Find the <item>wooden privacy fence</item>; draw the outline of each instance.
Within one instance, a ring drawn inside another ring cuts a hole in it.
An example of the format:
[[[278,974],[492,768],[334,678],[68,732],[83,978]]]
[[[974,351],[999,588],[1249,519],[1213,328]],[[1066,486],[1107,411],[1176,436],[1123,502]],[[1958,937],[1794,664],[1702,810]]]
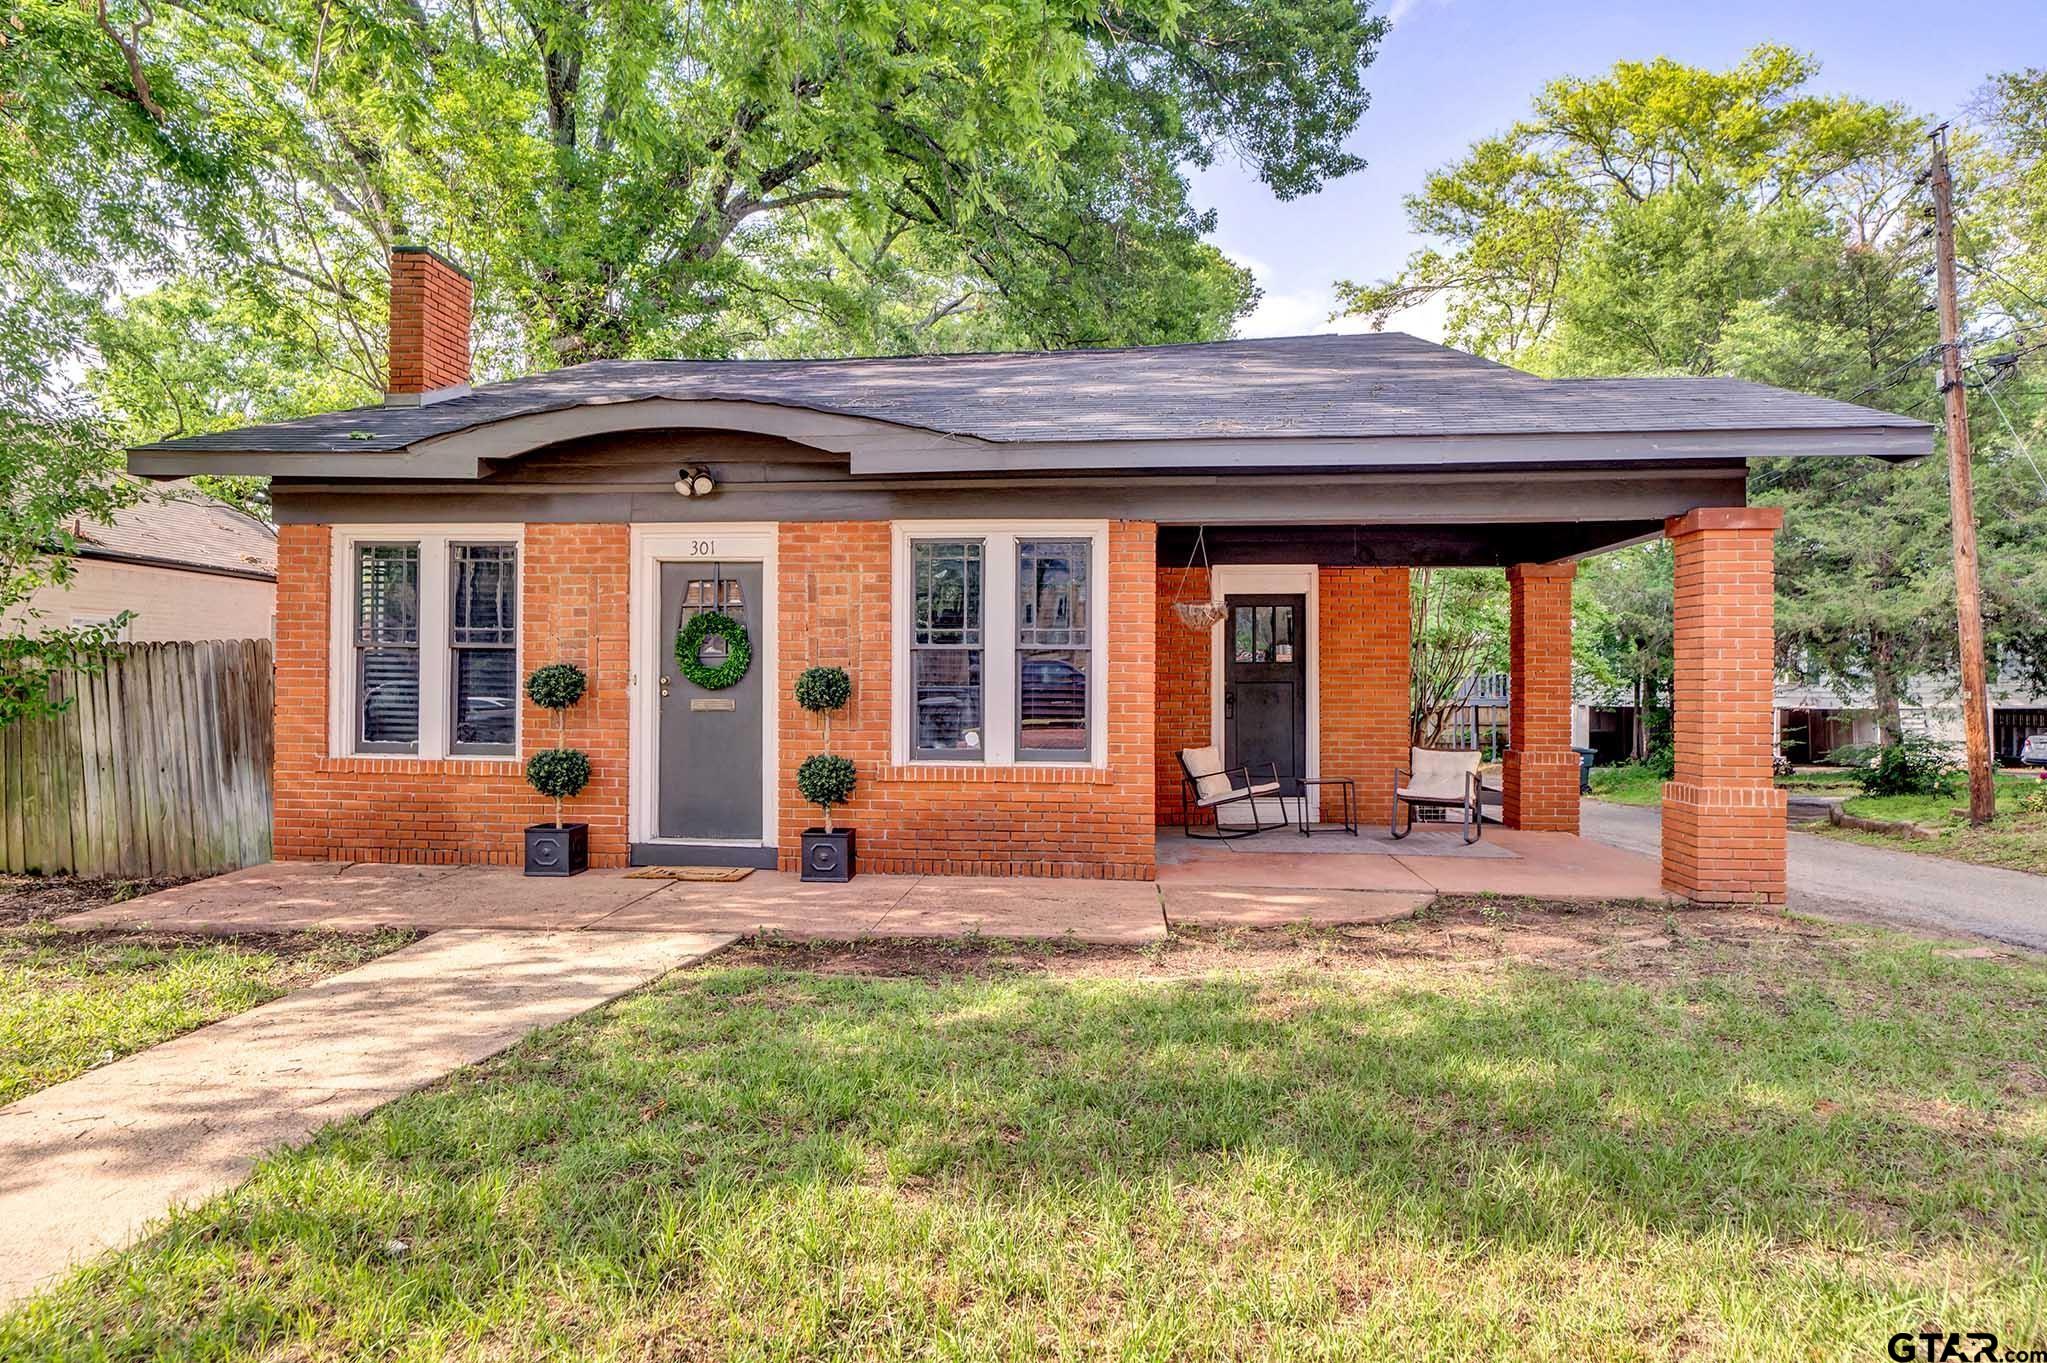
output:
[[[64,675],[57,686],[72,703],[55,716],[0,729],[0,870],[22,874],[139,875],[208,874],[270,859],[274,681],[270,640],[128,644],[100,676]]]

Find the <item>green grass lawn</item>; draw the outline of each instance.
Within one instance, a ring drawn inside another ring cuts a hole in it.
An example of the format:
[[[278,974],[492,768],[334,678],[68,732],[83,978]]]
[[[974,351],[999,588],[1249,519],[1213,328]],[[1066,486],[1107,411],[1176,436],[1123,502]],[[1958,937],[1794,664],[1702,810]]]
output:
[[[1622,764],[1610,766],[1595,766],[1590,774],[1591,791],[1594,797],[1616,803],[1632,805],[1649,806],[1660,804],[1664,777],[1650,766],[1639,764]]]
[[[0,1357],[213,1359],[1590,1358],[1881,1359],[1889,1335],[1932,1323],[2047,1347],[2047,964],[2008,952],[1986,960],[1871,929],[1844,930],[1763,914],[1614,906],[1568,910],[1474,899],[1388,929],[1180,935],[1158,949],[753,944],[705,963],[262,1164],[244,1189],[182,1215],[141,1245],[89,1267],[0,1321]]]
[[[245,1010],[326,975],[348,969],[411,940],[410,934],[290,934],[263,938],[217,939],[130,933],[77,933],[33,925],[0,931],[0,1105],[205,1024]]]
[[[1871,819],[1915,824],[1934,833],[1932,838],[1911,838],[1822,826],[1814,830],[1839,839],[2037,873],[2047,873],[2047,812],[2026,812],[2019,807],[2023,795],[2044,789],[2037,777],[1999,777],[1997,781],[1997,814],[1992,824],[1980,829],[1968,825],[1966,792],[1950,796],[1855,796],[1844,805],[1845,812]]]

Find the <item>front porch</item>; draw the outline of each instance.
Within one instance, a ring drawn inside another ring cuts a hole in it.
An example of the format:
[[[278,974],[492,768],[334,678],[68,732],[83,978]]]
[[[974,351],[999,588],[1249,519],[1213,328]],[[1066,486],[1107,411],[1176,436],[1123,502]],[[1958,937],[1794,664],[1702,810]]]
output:
[[[1695,489],[1638,479],[1622,498],[1568,481],[1499,492],[1489,506],[1388,508],[1435,521],[1334,525],[1275,518],[1261,523],[1159,526],[1154,751],[1157,872],[1162,885],[1204,879],[1240,887],[1671,898],[1704,903],[1783,904],[1785,896],[1785,796],[1772,785],[1773,540],[1782,515],[1773,509],[1711,503],[1652,519],[1643,512],[1701,494]],[[1580,559],[1663,536],[1675,561],[1674,777],[1664,787],[1665,829],[1660,863],[1579,841],[1580,756],[1573,746],[1573,590]],[[1411,765],[1410,752],[1413,740],[1411,573],[1418,568],[1503,568],[1509,597],[1508,740],[1492,783],[1502,828],[1461,849],[1454,834],[1388,839],[1398,773]],[[1324,834],[1305,842],[1292,827],[1223,846],[1188,839],[1215,826],[1227,789],[1275,785],[1293,822],[1345,820],[1348,799],[1362,836]],[[1191,764],[1206,764],[1207,801],[1188,776]],[[1721,494],[1735,504],[1741,488],[1732,482]]]

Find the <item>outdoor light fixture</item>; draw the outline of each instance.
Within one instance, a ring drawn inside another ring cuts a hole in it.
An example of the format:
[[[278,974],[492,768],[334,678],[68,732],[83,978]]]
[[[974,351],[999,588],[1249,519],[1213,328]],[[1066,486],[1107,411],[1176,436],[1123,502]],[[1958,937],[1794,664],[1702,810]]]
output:
[[[708,469],[702,466],[685,466],[679,470],[674,486],[675,491],[684,498],[708,496],[716,489],[716,483]]]

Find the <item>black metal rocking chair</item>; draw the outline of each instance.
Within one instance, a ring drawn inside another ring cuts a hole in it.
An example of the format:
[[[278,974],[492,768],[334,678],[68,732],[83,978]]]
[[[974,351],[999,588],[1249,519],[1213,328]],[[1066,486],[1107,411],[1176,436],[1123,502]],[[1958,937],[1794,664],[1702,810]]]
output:
[[[1281,795],[1282,785],[1275,763],[1262,764],[1270,774],[1266,780],[1253,783],[1250,764],[1227,769],[1219,752],[1214,746],[1181,750],[1178,755],[1183,771],[1181,797],[1185,836],[1199,840],[1232,841],[1289,826],[1285,798]],[[1245,803],[1249,803],[1250,825],[1224,825],[1221,821],[1221,810]],[[1215,813],[1218,821],[1213,832],[1197,832],[1193,814],[1198,810]],[[1269,798],[1279,807],[1279,821],[1269,822],[1260,817],[1258,799]]]

